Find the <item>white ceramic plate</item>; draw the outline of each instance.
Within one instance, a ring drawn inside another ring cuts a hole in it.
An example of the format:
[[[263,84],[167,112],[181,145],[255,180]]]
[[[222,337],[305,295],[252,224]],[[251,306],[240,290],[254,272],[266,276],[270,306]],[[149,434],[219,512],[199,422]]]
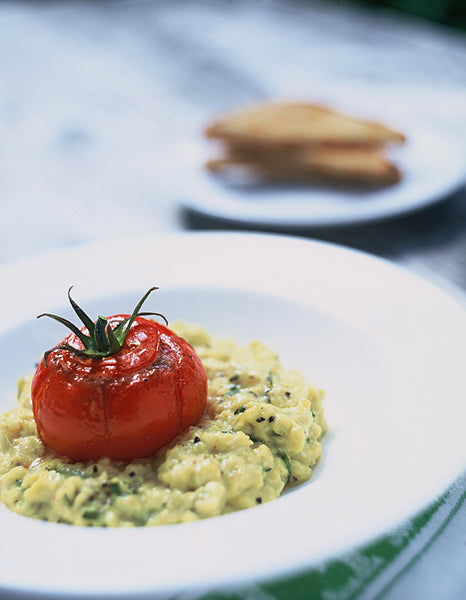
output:
[[[344,226],[384,220],[417,211],[444,200],[461,186],[466,180],[465,147],[455,137],[428,122],[414,124],[411,119],[401,127],[408,140],[402,147],[392,147],[388,153],[402,171],[402,180],[395,185],[377,189],[351,189],[306,185],[299,186],[233,183],[207,172],[203,166],[206,160],[216,155],[215,145],[207,143],[186,141],[180,144],[176,150],[176,160],[179,164],[177,171],[182,173],[176,196],[183,207],[202,215],[226,221],[265,227],[323,227]]]
[[[252,509],[191,524],[135,529],[92,529],[50,524],[20,517],[0,506],[0,594],[9,592],[56,594],[63,597],[94,595],[128,598],[164,598],[190,591],[286,577],[298,571],[318,565],[374,538],[418,511],[441,494],[459,474],[465,463],[464,428],[466,417],[466,317],[464,311],[442,291],[387,262],[336,246],[293,238],[255,234],[192,233],[98,243],[41,256],[0,268],[3,294],[0,316],[0,410],[4,411],[15,404],[15,378],[32,370],[39,355],[63,336],[63,327],[50,320],[35,320],[35,315],[44,311],[67,313],[66,289],[74,283],[74,298],[94,315],[130,310],[143,292],[154,284],[161,288],[147,306],[168,316],[198,322],[217,333],[233,336],[242,343],[256,337],[278,350],[284,364],[302,370],[308,378],[327,390],[326,408],[329,430],[323,442],[323,457],[310,481],[275,501]]]

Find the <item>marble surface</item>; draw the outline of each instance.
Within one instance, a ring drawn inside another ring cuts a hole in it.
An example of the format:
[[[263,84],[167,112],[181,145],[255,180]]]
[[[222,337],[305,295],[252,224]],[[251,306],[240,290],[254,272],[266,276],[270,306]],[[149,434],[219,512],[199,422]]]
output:
[[[465,36],[453,30],[424,24],[416,19],[401,19],[386,11],[356,12],[343,3],[214,1],[76,2],[3,2],[0,6],[0,183],[5,210],[0,225],[0,261],[8,261],[54,247],[114,235],[219,225],[184,215],[172,195],[172,184],[179,176],[168,157],[173,146],[182,138],[199,136],[204,123],[220,110],[261,98],[301,96],[337,102],[349,97],[356,103],[382,102],[437,122],[463,139],[466,128],[466,99]],[[343,231],[318,231],[319,236],[363,248],[420,268],[427,267],[466,288],[464,191],[459,192],[441,207],[399,222]]]
[[[287,0],[221,0],[43,1],[0,2],[0,188],[2,211],[0,222],[0,264],[52,249],[122,235],[230,227],[250,229],[248,223],[230,225],[182,209],[172,191],[183,179],[183,170],[173,157],[179,140],[200,138],[203,125],[216,113],[239,104],[266,98],[296,97],[386,109],[433,123],[466,147],[466,36],[458,31],[381,9],[372,11],[343,2],[311,2]],[[341,243],[388,258],[440,284],[463,302],[466,289],[466,188],[460,186],[452,195],[424,211],[378,223],[334,228],[273,228],[279,231]],[[403,576],[411,597],[432,598],[429,581],[440,569],[451,570],[452,559],[465,549],[466,519],[463,509],[429,557]],[[457,599],[466,584],[464,570],[454,567],[447,599]],[[401,597],[396,589],[387,598]]]

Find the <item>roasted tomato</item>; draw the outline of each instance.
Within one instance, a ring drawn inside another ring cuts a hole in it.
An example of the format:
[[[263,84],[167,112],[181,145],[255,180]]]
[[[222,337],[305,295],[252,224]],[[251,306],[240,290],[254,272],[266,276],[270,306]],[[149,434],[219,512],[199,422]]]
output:
[[[47,313],[39,316],[49,316],[69,327],[73,331],[60,344],[45,353],[36,370],[32,385],[32,403],[39,436],[44,443],[58,454],[65,455],[76,461],[107,457],[113,460],[127,461],[152,455],[199,419],[205,410],[207,395],[207,377],[201,361],[191,346],[163,325],[144,316],[157,313],[141,313],[140,308],[150,292],[158,288],[151,288],[138,304],[132,315],[116,315],[108,318],[100,317],[94,323],[71,298],[69,289],[68,296],[73,308],[84,324],[81,330],[65,319]]]

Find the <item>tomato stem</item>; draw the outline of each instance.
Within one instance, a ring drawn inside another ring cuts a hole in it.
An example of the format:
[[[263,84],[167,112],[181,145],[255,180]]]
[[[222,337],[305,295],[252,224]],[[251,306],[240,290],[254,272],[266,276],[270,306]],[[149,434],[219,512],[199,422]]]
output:
[[[84,349],[77,348],[67,343],[61,343],[44,353],[44,363],[46,367],[49,355],[57,349],[66,349],[78,355],[92,358],[101,359],[117,353],[122,348],[129,330],[136,317],[152,315],[161,317],[168,326],[167,320],[161,313],[141,311],[142,306],[151,292],[158,289],[158,287],[151,287],[138,302],[131,315],[121,321],[113,328],[106,317],[99,315],[95,323],[71,297],[72,285],[68,290],[68,298],[74,311],[82,322],[89,335],[65,318],[49,313],[41,313],[37,318],[47,316],[63,324],[74,333],[83,344]]]

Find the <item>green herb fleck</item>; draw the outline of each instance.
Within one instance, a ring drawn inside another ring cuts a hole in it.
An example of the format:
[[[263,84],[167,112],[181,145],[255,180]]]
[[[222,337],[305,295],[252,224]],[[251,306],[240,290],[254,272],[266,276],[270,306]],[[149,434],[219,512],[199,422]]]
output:
[[[70,498],[66,493],[64,496],[64,499],[67,505],[70,507],[73,505],[74,499]]]
[[[100,516],[100,512],[96,510],[87,510],[89,511],[84,511],[82,516],[83,516],[84,519],[93,520],[98,519]]]
[[[236,385],[232,385],[225,395],[229,396],[232,396],[240,392],[241,388],[239,384],[234,384]]]
[[[262,441],[262,440],[252,435],[249,435],[249,437],[253,443],[261,443]]]
[[[123,493],[118,482],[109,482],[108,486],[112,495],[117,496],[119,496],[123,494]]]
[[[288,473],[286,484],[288,484],[291,478],[292,473],[292,469],[291,464],[289,457],[285,454],[284,453],[280,453],[279,452],[278,457],[282,459],[287,469]]]

